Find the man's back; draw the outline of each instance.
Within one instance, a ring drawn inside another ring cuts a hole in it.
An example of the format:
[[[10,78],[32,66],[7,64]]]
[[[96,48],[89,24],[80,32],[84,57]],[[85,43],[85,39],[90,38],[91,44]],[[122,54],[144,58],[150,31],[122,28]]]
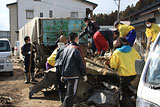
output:
[[[111,49],[113,48],[113,32],[110,30],[106,29],[104,30],[100,29],[99,31],[104,37],[108,42]]]
[[[79,48],[77,44],[73,42],[71,44],[64,49],[63,56],[63,60],[62,73],[63,71],[62,75],[65,77],[79,77],[81,75],[85,75],[86,71],[85,73],[85,65],[81,54],[79,50],[77,49]]]

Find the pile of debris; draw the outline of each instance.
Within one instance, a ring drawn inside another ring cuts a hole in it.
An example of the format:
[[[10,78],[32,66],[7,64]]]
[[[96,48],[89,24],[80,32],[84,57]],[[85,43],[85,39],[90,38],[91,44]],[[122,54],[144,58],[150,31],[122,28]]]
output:
[[[4,96],[0,96],[0,106],[6,105],[10,105],[13,101],[14,100],[10,97]]]
[[[87,75],[88,79],[87,82],[84,82],[82,78],[80,78],[79,85],[77,92],[77,95],[76,100],[77,104],[83,104],[89,105],[89,107],[93,106],[94,107],[94,105],[100,107],[114,107],[118,105],[119,97],[119,88],[118,90],[119,82],[119,77],[116,71],[110,68],[106,65],[103,63],[106,61],[108,61],[110,56],[109,53],[102,57],[95,57],[87,56],[85,55],[86,66],[87,70]],[[46,72],[42,72],[45,73],[45,74],[43,78],[39,83],[32,87],[29,94],[30,98],[32,98],[32,95],[36,93],[45,88],[48,88],[48,86],[52,86],[52,85],[56,84],[56,69],[54,68]],[[136,87],[138,85],[139,77],[133,81],[133,86],[135,86]]]
[[[88,81],[84,83],[83,80],[84,79],[80,79],[78,91],[77,92],[77,97],[82,100],[78,100],[82,102],[87,102],[87,105],[89,105],[89,107],[93,105],[97,107],[117,107],[119,104],[119,87],[118,89],[119,83],[119,77],[116,71],[110,68],[108,67],[110,66],[105,65],[104,62],[109,60],[109,53],[102,57],[85,57],[86,63],[87,73],[88,77]],[[139,80],[139,76],[138,75],[136,79],[131,82],[132,86],[136,89],[138,85]]]
[[[87,102],[87,105],[91,106],[94,105],[99,107],[103,107],[107,106],[111,107],[117,105],[119,89],[118,88],[119,82],[119,78],[116,72],[104,64],[105,61],[109,60],[109,55],[107,55],[103,57],[97,57],[91,58],[85,57],[87,72],[88,80],[87,82],[83,82],[83,79],[80,79],[79,85],[77,93],[78,101],[76,102]]]

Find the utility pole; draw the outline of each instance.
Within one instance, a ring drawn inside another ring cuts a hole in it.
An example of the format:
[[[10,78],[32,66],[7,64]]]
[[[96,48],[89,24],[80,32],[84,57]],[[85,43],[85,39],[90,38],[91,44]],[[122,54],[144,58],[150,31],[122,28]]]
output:
[[[118,0],[114,0],[116,5],[118,6],[118,10],[117,17],[117,21],[120,21],[120,1],[122,0]],[[117,3],[116,1],[117,1],[119,2]]]
[[[117,17],[117,21],[120,21],[120,0],[118,0],[118,10]]]

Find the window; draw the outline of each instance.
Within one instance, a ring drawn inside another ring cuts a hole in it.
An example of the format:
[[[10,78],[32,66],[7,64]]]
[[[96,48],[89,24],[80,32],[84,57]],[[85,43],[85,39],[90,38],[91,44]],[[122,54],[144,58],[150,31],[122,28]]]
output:
[[[78,18],[78,12],[71,12],[71,18]]]
[[[160,38],[152,54],[149,65],[146,79],[146,82],[152,85],[157,85],[158,84],[159,86],[160,82]]]
[[[43,13],[40,13],[40,17],[43,17]]]
[[[8,41],[0,41],[0,52],[6,52],[10,51],[10,46]]]
[[[53,11],[51,10],[49,10],[49,17],[52,18],[53,16]]]
[[[26,10],[26,19],[32,19],[34,16],[34,11],[32,10]]]
[[[32,1],[37,1],[41,2],[41,0],[34,0]]]

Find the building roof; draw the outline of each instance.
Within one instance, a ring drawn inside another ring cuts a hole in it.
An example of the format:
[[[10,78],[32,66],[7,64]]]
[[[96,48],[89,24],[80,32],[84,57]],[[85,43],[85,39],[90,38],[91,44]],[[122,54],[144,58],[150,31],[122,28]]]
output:
[[[80,1],[85,2],[90,4],[96,7],[98,6],[98,4],[91,2],[87,0],[82,0]]]
[[[11,31],[4,30],[0,30],[0,32],[9,32]]]
[[[158,0],[158,1],[150,5],[145,7],[140,10],[139,10],[128,16],[123,19],[124,20],[125,20],[131,17],[138,15],[144,15],[154,11],[158,9],[160,4],[160,0]]]
[[[80,1],[88,3],[94,6],[95,9],[98,5],[98,4],[85,0],[80,0]],[[8,7],[9,6],[16,5],[18,3],[16,2],[12,3],[5,5]]]
[[[9,6],[16,5],[18,3],[16,2],[12,3],[5,5],[8,7]]]

